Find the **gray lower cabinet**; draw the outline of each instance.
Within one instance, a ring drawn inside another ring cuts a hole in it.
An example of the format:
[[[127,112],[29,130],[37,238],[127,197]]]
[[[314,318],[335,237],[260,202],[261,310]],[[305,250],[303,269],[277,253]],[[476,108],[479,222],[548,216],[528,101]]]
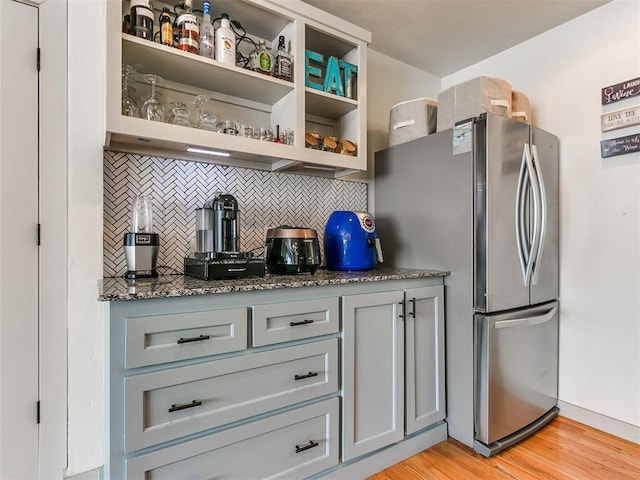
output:
[[[158,451],[133,458],[127,461],[127,478],[151,480],[201,479],[302,479],[338,464],[339,422],[339,402],[337,397],[263,419]]]
[[[401,316],[401,303],[405,295],[400,291],[343,296],[343,346],[342,350],[343,360],[342,370],[343,388],[343,435],[342,460],[349,460],[401,440],[404,434],[403,420],[404,384],[403,374],[404,340],[404,324]]]
[[[405,326],[405,433],[409,435],[445,419],[445,379],[444,312],[444,286],[431,286],[405,290],[406,305]]]
[[[349,460],[374,451],[397,442],[409,435],[441,422],[445,417],[444,322],[444,287],[439,285],[396,291],[343,297],[343,312],[342,379],[343,383],[342,450],[343,460]]]
[[[111,302],[107,324],[107,435],[104,477],[113,480],[203,479],[256,480],[264,478],[363,478],[397,461],[399,455],[415,453],[446,438],[446,425],[427,429],[444,418],[443,286],[441,278],[373,282],[356,284]],[[361,461],[357,457],[404,440],[411,446]]]

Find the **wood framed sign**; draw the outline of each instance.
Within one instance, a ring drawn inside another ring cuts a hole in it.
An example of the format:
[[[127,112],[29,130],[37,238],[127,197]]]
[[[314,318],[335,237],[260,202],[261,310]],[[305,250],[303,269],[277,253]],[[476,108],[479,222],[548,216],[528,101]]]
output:
[[[613,103],[640,95],[640,77],[603,88],[601,92],[602,98],[602,105],[608,105]]]
[[[601,131],[603,132],[640,124],[640,105],[634,107],[607,113],[601,115]]]
[[[634,134],[636,135],[631,135],[608,140],[601,141],[601,157],[604,158],[636,152],[640,152],[640,134]]]

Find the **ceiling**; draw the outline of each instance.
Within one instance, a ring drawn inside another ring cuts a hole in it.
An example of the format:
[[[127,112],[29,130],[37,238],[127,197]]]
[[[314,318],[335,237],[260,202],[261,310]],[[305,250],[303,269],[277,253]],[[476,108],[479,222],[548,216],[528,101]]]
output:
[[[509,48],[604,4],[611,0],[302,0],[372,32],[372,49],[440,77],[448,75]]]

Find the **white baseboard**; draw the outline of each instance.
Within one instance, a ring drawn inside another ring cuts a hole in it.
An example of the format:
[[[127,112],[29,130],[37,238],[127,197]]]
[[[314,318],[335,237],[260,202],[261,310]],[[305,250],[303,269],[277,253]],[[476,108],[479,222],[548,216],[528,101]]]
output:
[[[559,415],[608,433],[635,443],[640,444],[640,426],[633,425],[580,407],[560,400],[557,405],[560,409]]]
[[[102,480],[102,467],[100,467],[95,469],[88,471],[75,474],[69,476],[65,476],[65,480]]]

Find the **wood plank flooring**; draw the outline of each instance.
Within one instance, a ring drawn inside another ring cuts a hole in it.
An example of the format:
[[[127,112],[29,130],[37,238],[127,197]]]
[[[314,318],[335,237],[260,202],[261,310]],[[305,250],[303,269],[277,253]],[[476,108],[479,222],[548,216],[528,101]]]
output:
[[[640,480],[640,445],[630,442],[562,417],[556,417],[553,421],[528,439],[488,459],[474,452],[463,444],[450,439],[403,461],[369,478],[368,480],[477,480],[481,479],[500,480]]]

